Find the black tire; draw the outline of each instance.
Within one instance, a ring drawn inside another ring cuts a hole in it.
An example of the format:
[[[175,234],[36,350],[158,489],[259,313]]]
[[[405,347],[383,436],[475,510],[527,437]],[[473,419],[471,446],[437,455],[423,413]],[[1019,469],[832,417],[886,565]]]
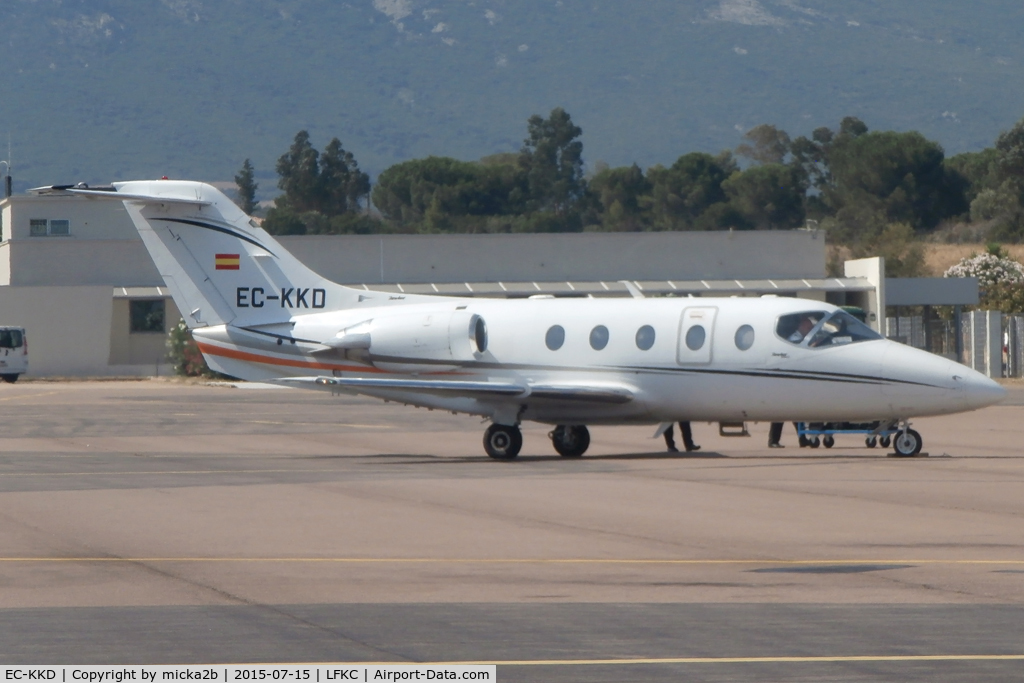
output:
[[[897,433],[893,441],[893,445],[896,455],[903,457],[910,457],[918,454],[922,450],[923,442],[921,435],[914,430],[909,429],[904,432]]]
[[[884,448],[888,448],[891,443],[891,436],[887,435],[880,438],[879,441],[880,446]]]
[[[0,378],[2,378],[4,382],[8,383],[12,383],[12,384],[16,382],[19,376],[18,374],[1,374]]]
[[[867,448],[875,448],[877,444],[877,437],[872,436],[865,439],[865,444]]]
[[[520,452],[522,445],[522,435],[520,429],[516,426],[512,426],[492,424],[486,431],[483,440],[484,448],[488,456],[495,459],[506,460],[515,458]]]
[[[810,441],[808,443],[810,448],[814,449],[818,448],[821,444],[820,438],[816,436],[808,440]]]
[[[822,444],[823,442],[824,447],[829,449],[833,447],[835,442],[833,437],[830,435],[828,435],[823,438]]]
[[[799,447],[802,448],[808,447],[810,443],[808,438],[804,435],[800,434],[798,438]]]
[[[562,457],[581,457],[589,447],[590,441],[589,431],[585,425],[574,426],[558,425],[550,434],[554,448]]]

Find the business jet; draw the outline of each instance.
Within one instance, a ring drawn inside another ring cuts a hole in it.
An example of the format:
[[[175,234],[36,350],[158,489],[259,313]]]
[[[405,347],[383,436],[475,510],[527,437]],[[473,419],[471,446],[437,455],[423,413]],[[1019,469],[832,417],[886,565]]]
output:
[[[494,459],[514,459],[522,448],[521,422],[550,423],[553,448],[564,457],[582,456],[591,441],[587,425],[663,424],[681,420],[719,422],[767,421],[876,422],[896,431],[893,442],[897,455],[917,455],[924,443],[909,418],[971,411],[999,402],[1006,393],[997,383],[958,363],[884,338],[843,310],[825,303],[784,297],[738,298],[519,299],[512,300],[406,295],[353,289],[328,281],[302,264],[215,187],[199,182],[162,180],[113,183],[112,187],[55,186],[34,191],[122,201],[211,369],[234,377],[327,391],[361,394],[392,402],[482,416],[491,422],[484,435],[484,451]]]

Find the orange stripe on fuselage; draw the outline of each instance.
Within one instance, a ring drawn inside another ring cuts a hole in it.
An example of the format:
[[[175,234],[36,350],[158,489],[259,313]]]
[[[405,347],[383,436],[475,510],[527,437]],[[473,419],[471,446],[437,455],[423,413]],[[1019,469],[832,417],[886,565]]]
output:
[[[302,368],[381,374],[402,374],[363,365],[355,366],[332,364],[306,360],[278,358],[234,349],[229,349],[205,343],[197,343],[201,353],[217,356],[221,356],[251,362],[273,365]],[[434,376],[462,375],[467,373],[453,371],[422,373]]]
[[[358,372],[385,373],[380,369],[363,366],[351,366],[325,363],[307,360],[277,358],[249,352],[225,348],[204,343],[198,343],[199,348],[202,353],[217,356],[221,356],[246,361],[280,366],[315,369],[347,371]]]

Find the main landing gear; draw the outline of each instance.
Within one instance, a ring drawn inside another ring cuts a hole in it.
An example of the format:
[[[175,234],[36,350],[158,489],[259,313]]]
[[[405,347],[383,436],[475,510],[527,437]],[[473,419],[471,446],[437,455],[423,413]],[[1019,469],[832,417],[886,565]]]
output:
[[[491,457],[496,459],[507,460],[515,458],[520,452],[523,440],[520,428],[515,425],[506,425],[492,424],[485,432],[483,442],[486,453]]]
[[[558,425],[549,435],[556,451],[563,457],[581,457],[588,448],[590,443],[590,436],[587,427],[583,425],[570,426],[566,425]]]
[[[518,456],[523,442],[522,434],[518,426],[493,424],[485,432],[483,442],[486,453],[492,458],[503,460],[510,460]],[[563,457],[580,457],[585,453],[590,444],[589,430],[583,425],[558,425],[549,435],[556,451]]]

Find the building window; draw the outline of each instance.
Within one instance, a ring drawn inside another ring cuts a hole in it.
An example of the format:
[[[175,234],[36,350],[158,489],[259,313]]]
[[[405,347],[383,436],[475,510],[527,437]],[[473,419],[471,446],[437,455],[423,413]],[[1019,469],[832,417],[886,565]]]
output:
[[[153,299],[151,300],[133,300],[129,301],[130,327],[130,333],[165,333],[165,299]]]
[[[70,235],[70,224],[69,220],[64,219],[62,220],[50,220],[49,233],[51,235],[58,235],[63,236]]]
[[[52,220],[42,219],[30,219],[30,236],[66,236],[70,235],[70,221],[66,219],[56,219]]]

